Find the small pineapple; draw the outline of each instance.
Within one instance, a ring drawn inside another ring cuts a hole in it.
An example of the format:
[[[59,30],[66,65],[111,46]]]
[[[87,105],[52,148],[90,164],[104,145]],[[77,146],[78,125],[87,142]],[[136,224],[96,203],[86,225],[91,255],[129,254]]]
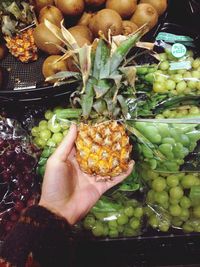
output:
[[[32,7],[28,2],[22,1],[15,1],[5,0],[0,4],[1,22],[2,32],[4,36],[5,41],[10,53],[17,58],[22,62],[27,63],[38,59],[38,53],[37,48],[34,42],[33,34],[33,30],[32,26],[34,25],[34,13]]]
[[[81,107],[82,113],[78,130],[78,134],[76,142],[77,154],[77,160],[81,168],[84,172],[92,175],[101,176],[106,180],[118,175],[128,169],[130,158],[131,147],[126,129],[126,120],[130,115],[129,104],[134,97],[134,86],[136,70],[134,66],[127,67],[123,64],[127,55],[130,50],[137,42],[144,32],[144,27],[134,34],[127,37],[121,36],[112,38],[110,43],[103,38],[96,40],[94,44],[90,46],[86,45],[81,48],[79,48],[76,42],[69,32],[63,27],[60,28],[70,51],[69,55],[73,54],[75,63],[80,68],[80,73],[76,72],[65,72],[59,73],[47,78],[47,82],[54,79],[60,79],[60,83],[66,80],[70,81],[79,79],[80,83],[78,90],[71,95],[71,103],[73,108],[78,106]],[[50,29],[53,28],[50,22],[45,22],[46,26]],[[75,53],[71,52],[75,49]]]

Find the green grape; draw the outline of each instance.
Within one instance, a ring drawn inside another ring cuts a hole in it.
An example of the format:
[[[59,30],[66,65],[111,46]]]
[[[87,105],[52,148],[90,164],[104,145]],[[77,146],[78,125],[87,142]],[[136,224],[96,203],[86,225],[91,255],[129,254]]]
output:
[[[103,236],[104,232],[104,227],[102,222],[98,221],[96,221],[92,229],[92,232],[94,236],[98,237]]]
[[[193,70],[191,73],[193,78],[194,78],[198,79],[195,81],[198,81],[200,77],[200,72],[196,70]]]
[[[188,71],[187,71],[183,74],[183,78],[185,81],[192,77],[191,73]]]
[[[46,141],[45,140],[38,137],[37,136],[34,140],[34,143],[40,148],[44,148],[46,144]]]
[[[200,218],[200,206],[197,206],[193,208],[193,214],[195,218]]]
[[[142,67],[137,67],[137,74],[139,75],[143,75],[148,73],[148,68]]]
[[[182,207],[181,211],[180,218],[182,221],[187,221],[189,219],[190,215],[190,213],[188,209],[184,208],[184,210]]]
[[[134,212],[134,216],[137,218],[141,218],[143,216],[144,212],[142,207],[136,207]]]
[[[153,180],[159,177],[159,173],[156,172],[151,170],[148,170],[146,174],[145,172],[145,176],[149,177],[148,178],[148,179],[152,179]]]
[[[189,175],[185,175],[181,180],[181,183],[184,189],[188,189],[195,185],[196,181],[196,177],[192,174],[187,174]]]
[[[170,159],[173,159],[173,155],[172,150],[173,146],[171,144],[167,143],[163,144],[162,143],[159,147],[160,152],[165,156]]]
[[[108,226],[110,229],[117,228],[118,228],[118,224],[116,220],[109,220],[108,222]]]
[[[62,143],[60,142],[63,140],[63,136],[62,133],[58,132],[59,133],[54,133],[52,136],[52,140],[56,142],[56,144]]]
[[[39,166],[38,169],[38,174],[42,177],[43,177],[45,173],[46,165],[41,165],[43,166]]]
[[[178,199],[169,198],[169,203],[173,205],[175,205],[179,204],[180,200]]]
[[[197,107],[194,106],[190,108],[189,113],[193,115],[197,115],[195,114],[200,115],[200,109]]]
[[[173,175],[169,175],[167,178],[167,185],[170,187],[176,187],[179,183],[179,179],[176,174],[171,174]]]
[[[153,180],[152,184],[152,188],[157,192],[161,192],[164,191],[165,187],[166,189],[166,182],[164,178],[158,177],[160,178],[155,178],[157,179]]]
[[[187,209],[191,207],[191,201],[188,197],[184,196],[180,199],[180,206],[183,208]]]
[[[140,226],[140,220],[136,218],[132,218],[129,223],[130,227],[135,230],[139,228]]]
[[[158,217],[154,214],[152,215],[151,215],[148,221],[152,228],[157,228],[159,224],[159,221]]]
[[[44,128],[44,130],[40,132],[39,137],[44,140],[47,141],[49,141],[47,140],[51,138],[51,131],[46,128],[45,130]]]
[[[39,126],[38,126],[40,131],[46,130],[48,126],[48,122],[45,120],[43,120],[39,122]]]
[[[90,230],[93,228],[96,222],[96,221],[93,215],[90,214],[86,216],[83,222],[83,225],[85,229]]]
[[[63,136],[66,136],[68,134],[69,130],[65,130],[64,132],[63,130]]]
[[[33,127],[31,130],[31,132],[32,136],[36,137],[39,136],[39,127]]]
[[[155,191],[153,191],[152,189],[148,191],[147,196],[147,202],[149,203],[153,203],[155,200]]]
[[[128,216],[124,214],[120,214],[117,219],[117,223],[120,225],[122,225],[127,224],[129,219],[128,220]]]
[[[131,206],[127,206],[129,207],[125,207],[124,211],[125,215],[129,216],[127,217],[132,217],[134,214],[134,208]]]
[[[109,230],[108,226],[104,224],[104,229],[103,236],[108,236],[109,234]]]
[[[154,82],[153,87],[153,91],[157,93],[162,93],[166,92],[165,83],[164,82],[162,83],[158,82]]]
[[[124,229],[123,234],[125,237],[129,237],[136,236],[136,231],[130,227],[126,226]]]
[[[153,153],[151,149],[144,145],[142,145],[142,151],[145,158],[153,158],[154,157]]]
[[[39,165],[45,165],[47,161],[47,158],[40,157],[39,161],[38,162]]]
[[[167,54],[165,53],[160,53],[159,56],[160,61],[166,61],[167,59]]]
[[[110,238],[117,238],[119,235],[119,233],[117,229],[110,229],[108,234]]]
[[[118,225],[118,229],[117,227],[119,233],[123,233],[124,229],[124,226],[120,225]]]
[[[190,79],[187,83],[188,88],[191,89],[196,89],[197,83],[197,81],[191,80]]]
[[[180,94],[184,92],[187,87],[187,83],[185,81],[181,81],[177,83],[176,88],[177,92]]]
[[[171,79],[175,81],[177,83],[181,82],[183,80],[183,76],[180,74],[175,74],[171,76]]]
[[[193,232],[193,227],[189,224],[191,223],[185,222],[187,223],[184,223],[182,227],[184,232],[191,233],[189,232]]]
[[[51,132],[56,133],[60,132],[61,131],[61,127],[59,123],[55,122],[53,123],[52,121],[49,125],[48,123],[48,128]]]
[[[149,139],[151,142],[157,144],[161,142],[161,137],[159,133],[158,132],[157,128],[154,126],[147,126],[145,129],[144,133],[145,137]]]
[[[180,228],[183,223],[183,221],[176,217],[175,217],[173,218],[172,219],[172,223],[171,221],[172,226],[177,227],[179,227]]]
[[[45,115],[44,115],[47,120],[50,120],[53,116],[54,115],[52,111],[51,110],[47,110],[45,113]]]
[[[200,58],[196,58],[192,63],[192,66],[194,69],[198,69],[200,66]]]
[[[169,69],[169,65],[170,66],[168,61],[162,61],[159,65],[159,69],[163,70],[164,71]]]
[[[155,201],[160,204],[164,204],[168,202],[169,197],[167,192],[165,191],[161,191],[163,192],[156,192],[155,195]]]
[[[177,186],[176,187],[172,187],[169,192],[170,196],[170,198],[175,199],[181,199],[183,197],[184,193],[181,187]]]
[[[165,221],[161,221],[159,225],[159,230],[163,232],[168,232],[170,227],[170,226],[169,222]]]
[[[146,79],[144,80],[152,84],[153,83],[155,78],[154,73],[149,73],[147,74],[146,74],[144,79]]]
[[[57,145],[55,141],[54,140],[53,141],[51,137],[47,142],[46,145],[50,147],[56,147]]]
[[[159,123],[157,126],[158,133],[160,134],[162,138],[169,137],[170,136],[169,125],[165,123]]]
[[[169,211],[171,215],[175,217],[180,216],[182,210],[180,206],[177,204],[178,205],[173,205],[173,204],[169,206]]]

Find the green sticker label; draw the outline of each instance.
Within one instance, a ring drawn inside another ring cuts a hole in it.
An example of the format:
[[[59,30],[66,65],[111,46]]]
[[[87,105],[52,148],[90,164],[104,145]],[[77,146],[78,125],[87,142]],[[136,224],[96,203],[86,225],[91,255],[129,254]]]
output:
[[[172,47],[171,52],[174,57],[179,58],[183,57],[186,53],[187,51],[186,47],[182,44],[179,43],[175,43]]]
[[[170,64],[170,68],[168,69],[173,70],[188,70],[192,68],[191,62],[189,61],[180,61],[176,62],[171,62]]]
[[[165,32],[161,32],[157,35],[156,40],[161,40],[169,43],[182,42],[180,43],[185,42],[190,44],[194,41],[193,40],[191,37],[187,36],[177,35]]]

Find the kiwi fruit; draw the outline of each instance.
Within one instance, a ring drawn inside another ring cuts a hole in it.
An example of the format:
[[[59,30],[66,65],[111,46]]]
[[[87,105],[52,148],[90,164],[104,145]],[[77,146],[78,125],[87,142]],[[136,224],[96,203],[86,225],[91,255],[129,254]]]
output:
[[[54,0],[33,0],[33,3],[38,14],[40,10],[44,7],[48,5],[54,5]]]
[[[146,3],[141,3],[143,4],[138,4],[136,10],[131,18],[131,21],[134,23],[139,27],[147,23],[150,31],[150,29],[151,29],[157,24],[158,20],[158,14],[155,8],[151,5]]]
[[[93,35],[91,31],[87,26],[81,25],[76,25],[76,26],[69,28],[68,29],[69,32],[73,35],[75,39],[80,37],[80,36],[85,38],[89,40],[91,43],[93,40]]]
[[[114,10],[124,19],[128,18],[133,15],[134,12],[136,8],[137,4],[137,0],[107,0],[106,4],[106,8]]]
[[[57,38],[46,26],[44,23],[40,23],[34,30],[33,35],[36,46],[43,51],[49,54],[54,55],[60,54],[61,51],[59,49],[56,45],[62,46],[63,45],[62,41]],[[55,29],[58,29],[60,32],[60,29],[56,26],[54,24]]]
[[[103,9],[99,11],[91,18],[89,25],[90,30],[91,30],[95,37],[98,37],[100,30],[107,38],[108,34],[108,31],[110,28],[112,36],[113,35],[118,35],[122,33],[122,19],[120,15],[115,11],[111,9]]]
[[[42,72],[45,78],[49,77],[61,71],[66,71],[68,70],[66,61],[58,61],[58,60],[60,57],[60,55],[52,55],[48,57],[47,57],[43,63],[42,68]],[[56,81],[54,80],[49,83],[53,83]]]
[[[84,5],[84,0],[56,0],[56,5],[64,15],[73,16],[77,16],[82,14],[84,10],[85,4]]]
[[[90,21],[95,14],[95,13],[88,12],[84,12],[79,20],[78,19],[77,25],[79,25],[88,26]]]
[[[123,31],[122,29],[122,34],[126,36],[134,32],[138,29],[138,26],[134,23],[133,22],[128,20],[124,20],[122,23]]]
[[[61,26],[61,22],[64,18],[61,11],[56,7],[51,5],[46,5],[48,6],[43,7],[40,11],[38,19],[40,24],[41,23],[45,21],[45,19],[46,19],[52,23],[59,27]]]
[[[152,5],[157,11],[159,16],[163,14],[166,11],[167,7],[167,0],[140,0],[140,3],[147,3]]]

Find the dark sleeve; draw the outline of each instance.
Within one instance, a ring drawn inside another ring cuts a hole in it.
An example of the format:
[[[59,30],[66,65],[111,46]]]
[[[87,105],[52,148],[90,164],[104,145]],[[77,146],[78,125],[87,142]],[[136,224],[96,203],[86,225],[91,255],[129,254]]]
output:
[[[48,210],[40,206],[32,206],[25,210],[21,217],[19,221],[6,239],[1,250],[0,266],[14,266],[18,267],[31,266],[53,267],[58,266],[68,266],[69,260],[70,227],[66,220],[52,213]]]

